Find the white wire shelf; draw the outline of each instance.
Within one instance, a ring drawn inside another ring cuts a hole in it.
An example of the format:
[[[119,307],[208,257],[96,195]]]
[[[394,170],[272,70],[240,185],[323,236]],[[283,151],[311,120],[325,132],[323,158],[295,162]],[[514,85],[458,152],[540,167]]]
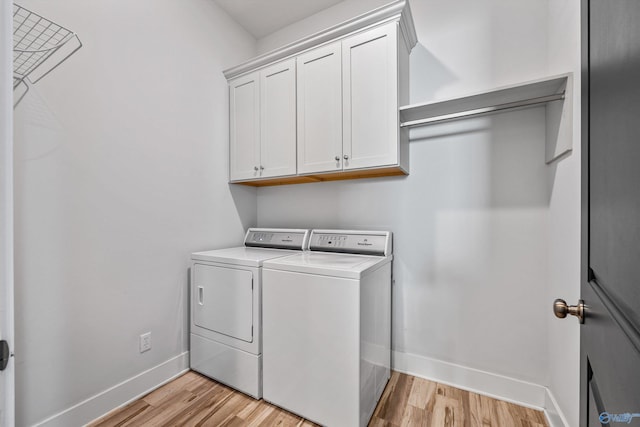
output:
[[[13,12],[13,36],[14,42],[13,47],[14,107],[23,99],[29,89],[29,85],[36,83],[64,62],[83,45],[76,33],[14,3]]]

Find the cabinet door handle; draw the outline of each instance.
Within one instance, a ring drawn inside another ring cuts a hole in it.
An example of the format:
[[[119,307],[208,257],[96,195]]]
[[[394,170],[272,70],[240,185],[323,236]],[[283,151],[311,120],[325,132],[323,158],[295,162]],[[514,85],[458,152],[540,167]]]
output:
[[[254,171],[258,171],[259,170],[258,166],[254,166]]]
[[[339,156],[335,156],[335,161],[339,161],[338,162],[340,161],[340,157]]]
[[[349,156],[345,154],[343,157],[346,161],[347,160],[349,159]]]
[[[260,168],[260,170],[264,170],[264,166],[261,165]]]

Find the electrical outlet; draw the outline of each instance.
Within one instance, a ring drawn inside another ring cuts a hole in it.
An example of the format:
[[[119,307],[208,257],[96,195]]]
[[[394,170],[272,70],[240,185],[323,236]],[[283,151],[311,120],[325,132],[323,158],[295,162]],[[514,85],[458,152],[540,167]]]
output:
[[[151,332],[146,332],[148,333],[141,334],[139,338],[139,347],[140,353],[142,353],[150,350],[151,348]]]

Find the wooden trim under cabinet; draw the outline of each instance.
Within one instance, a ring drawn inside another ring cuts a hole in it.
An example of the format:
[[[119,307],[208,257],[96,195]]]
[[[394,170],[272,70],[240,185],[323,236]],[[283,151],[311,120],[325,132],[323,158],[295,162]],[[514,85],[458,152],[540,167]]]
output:
[[[274,178],[269,178],[250,181],[232,182],[232,184],[238,184],[257,187],[308,183],[340,180],[383,177],[394,176],[406,176],[409,174],[399,167],[390,167],[369,169],[335,172],[319,174],[294,176]]]

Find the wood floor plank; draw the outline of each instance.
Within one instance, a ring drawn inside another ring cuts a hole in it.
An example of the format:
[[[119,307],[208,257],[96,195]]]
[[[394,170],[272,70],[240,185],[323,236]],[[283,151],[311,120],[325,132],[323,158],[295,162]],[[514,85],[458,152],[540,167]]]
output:
[[[248,399],[250,400],[246,405],[245,407],[241,409],[239,413],[238,412],[237,417],[245,421],[247,421],[251,414],[255,412],[261,405],[261,401],[254,399]]]
[[[524,427],[545,427],[547,426],[546,422],[545,424],[543,424],[533,421],[527,419],[527,420],[522,419],[521,422],[521,426]]]
[[[462,412],[463,410],[461,403],[458,399],[441,394],[437,394],[434,398],[434,405],[431,418],[431,424],[435,426],[450,427],[463,427],[464,417]]]
[[[217,408],[211,411],[196,424],[193,425],[204,426],[219,426],[223,425],[231,420],[239,410],[239,405],[242,405],[242,403],[246,397],[239,393],[235,393],[215,407]],[[173,425],[191,425],[193,424],[182,424],[177,423]]]
[[[218,387],[213,388],[203,393],[193,401],[191,405],[179,412],[174,414],[172,418],[167,421],[167,425],[178,425],[187,427],[200,425],[226,405],[229,400],[235,396],[243,396],[226,386],[218,385]]]
[[[194,387],[200,384],[207,384],[207,378],[191,371],[166,384],[146,395],[142,399],[152,406],[157,406],[162,404],[162,401],[180,390],[185,390],[192,391]]]
[[[383,392],[379,402],[374,411],[372,418],[377,417],[383,419],[378,416],[382,411],[386,409],[386,405],[382,402],[387,402],[390,398],[391,394],[395,388],[396,384],[401,373],[392,371],[390,378]]]
[[[408,404],[416,407],[421,409],[425,409],[427,404],[433,397],[436,391],[437,383],[425,379],[416,377],[413,382],[413,383],[408,401]]]
[[[445,422],[447,426],[470,427],[470,416],[469,393],[465,391],[444,384],[438,383],[436,389],[433,401],[434,405],[432,412],[434,418],[441,422]]]
[[[244,427],[320,427],[311,422],[262,400],[256,400],[195,372],[189,372],[132,403],[116,410],[89,425],[90,427],[165,426],[195,427],[200,426]],[[393,371],[391,377],[369,423],[370,427],[548,427],[543,412],[455,388],[447,385]]]
[[[512,412],[508,403],[501,401],[496,401],[495,403],[497,418],[497,425],[502,426],[516,426],[520,424],[518,419],[513,416]]]
[[[118,413],[111,417],[100,420],[92,425],[94,427],[112,427],[121,426],[129,420],[135,418],[151,406],[143,400],[137,400],[121,409]]]
[[[389,422],[379,418],[375,416],[373,416],[369,423],[368,427],[396,427],[389,423]]]
[[[431,413],[424,409],[411,405],[407,405],[402,418],[400,426],[405,427],[423,427],[429,425],[429,421],[431,418]]]
[[[298,426],[302,420],[302,418],[288,412],[280,410],[273,410],[269,415],[260,425],[265,427],[269,426],[294,427]]]
[[[195,395],[191,392],[187,390],[180,390],[173,394],[168,398],[162,401],[162,405],[155,407],[155,411],[149,411],[137,417],[130,420],[122,425],[124,427],[134,427],[142,425],[146,427],[151,427],[160,426],[170,419],[184,408],[190,406],[194,399]]]
[[[270,404],[260,400],[261,404],[247,416],[246,420],[249,426],[261,426],[267,418],[273,412],[278,410],[278,408]]]
[[[401,425],[404,415],[411,390],[415,377],[400,373],[395,373],[391,376],[394,381],[390,381],[387,387],[391,387],[391,388],[386,400],[381,401],[380,410],[377,414],[378,417],[396,425]]]
[[[236,416],[233,416],[233,417],[219,427],[246,427],[247,425],[246,421]]]
[[[547,423],[546,418],[543,412],[541,411],[530,408],[524,408],[526,409],[527,419],[534,420],[539,424],[544,426]]]
[[[486,396],[474,393],[470,393],[469,399],[470,401],[470,414],[469,414],[472,426],[485,427],[499,427],[497,423],[497,418],[494,400]]]

